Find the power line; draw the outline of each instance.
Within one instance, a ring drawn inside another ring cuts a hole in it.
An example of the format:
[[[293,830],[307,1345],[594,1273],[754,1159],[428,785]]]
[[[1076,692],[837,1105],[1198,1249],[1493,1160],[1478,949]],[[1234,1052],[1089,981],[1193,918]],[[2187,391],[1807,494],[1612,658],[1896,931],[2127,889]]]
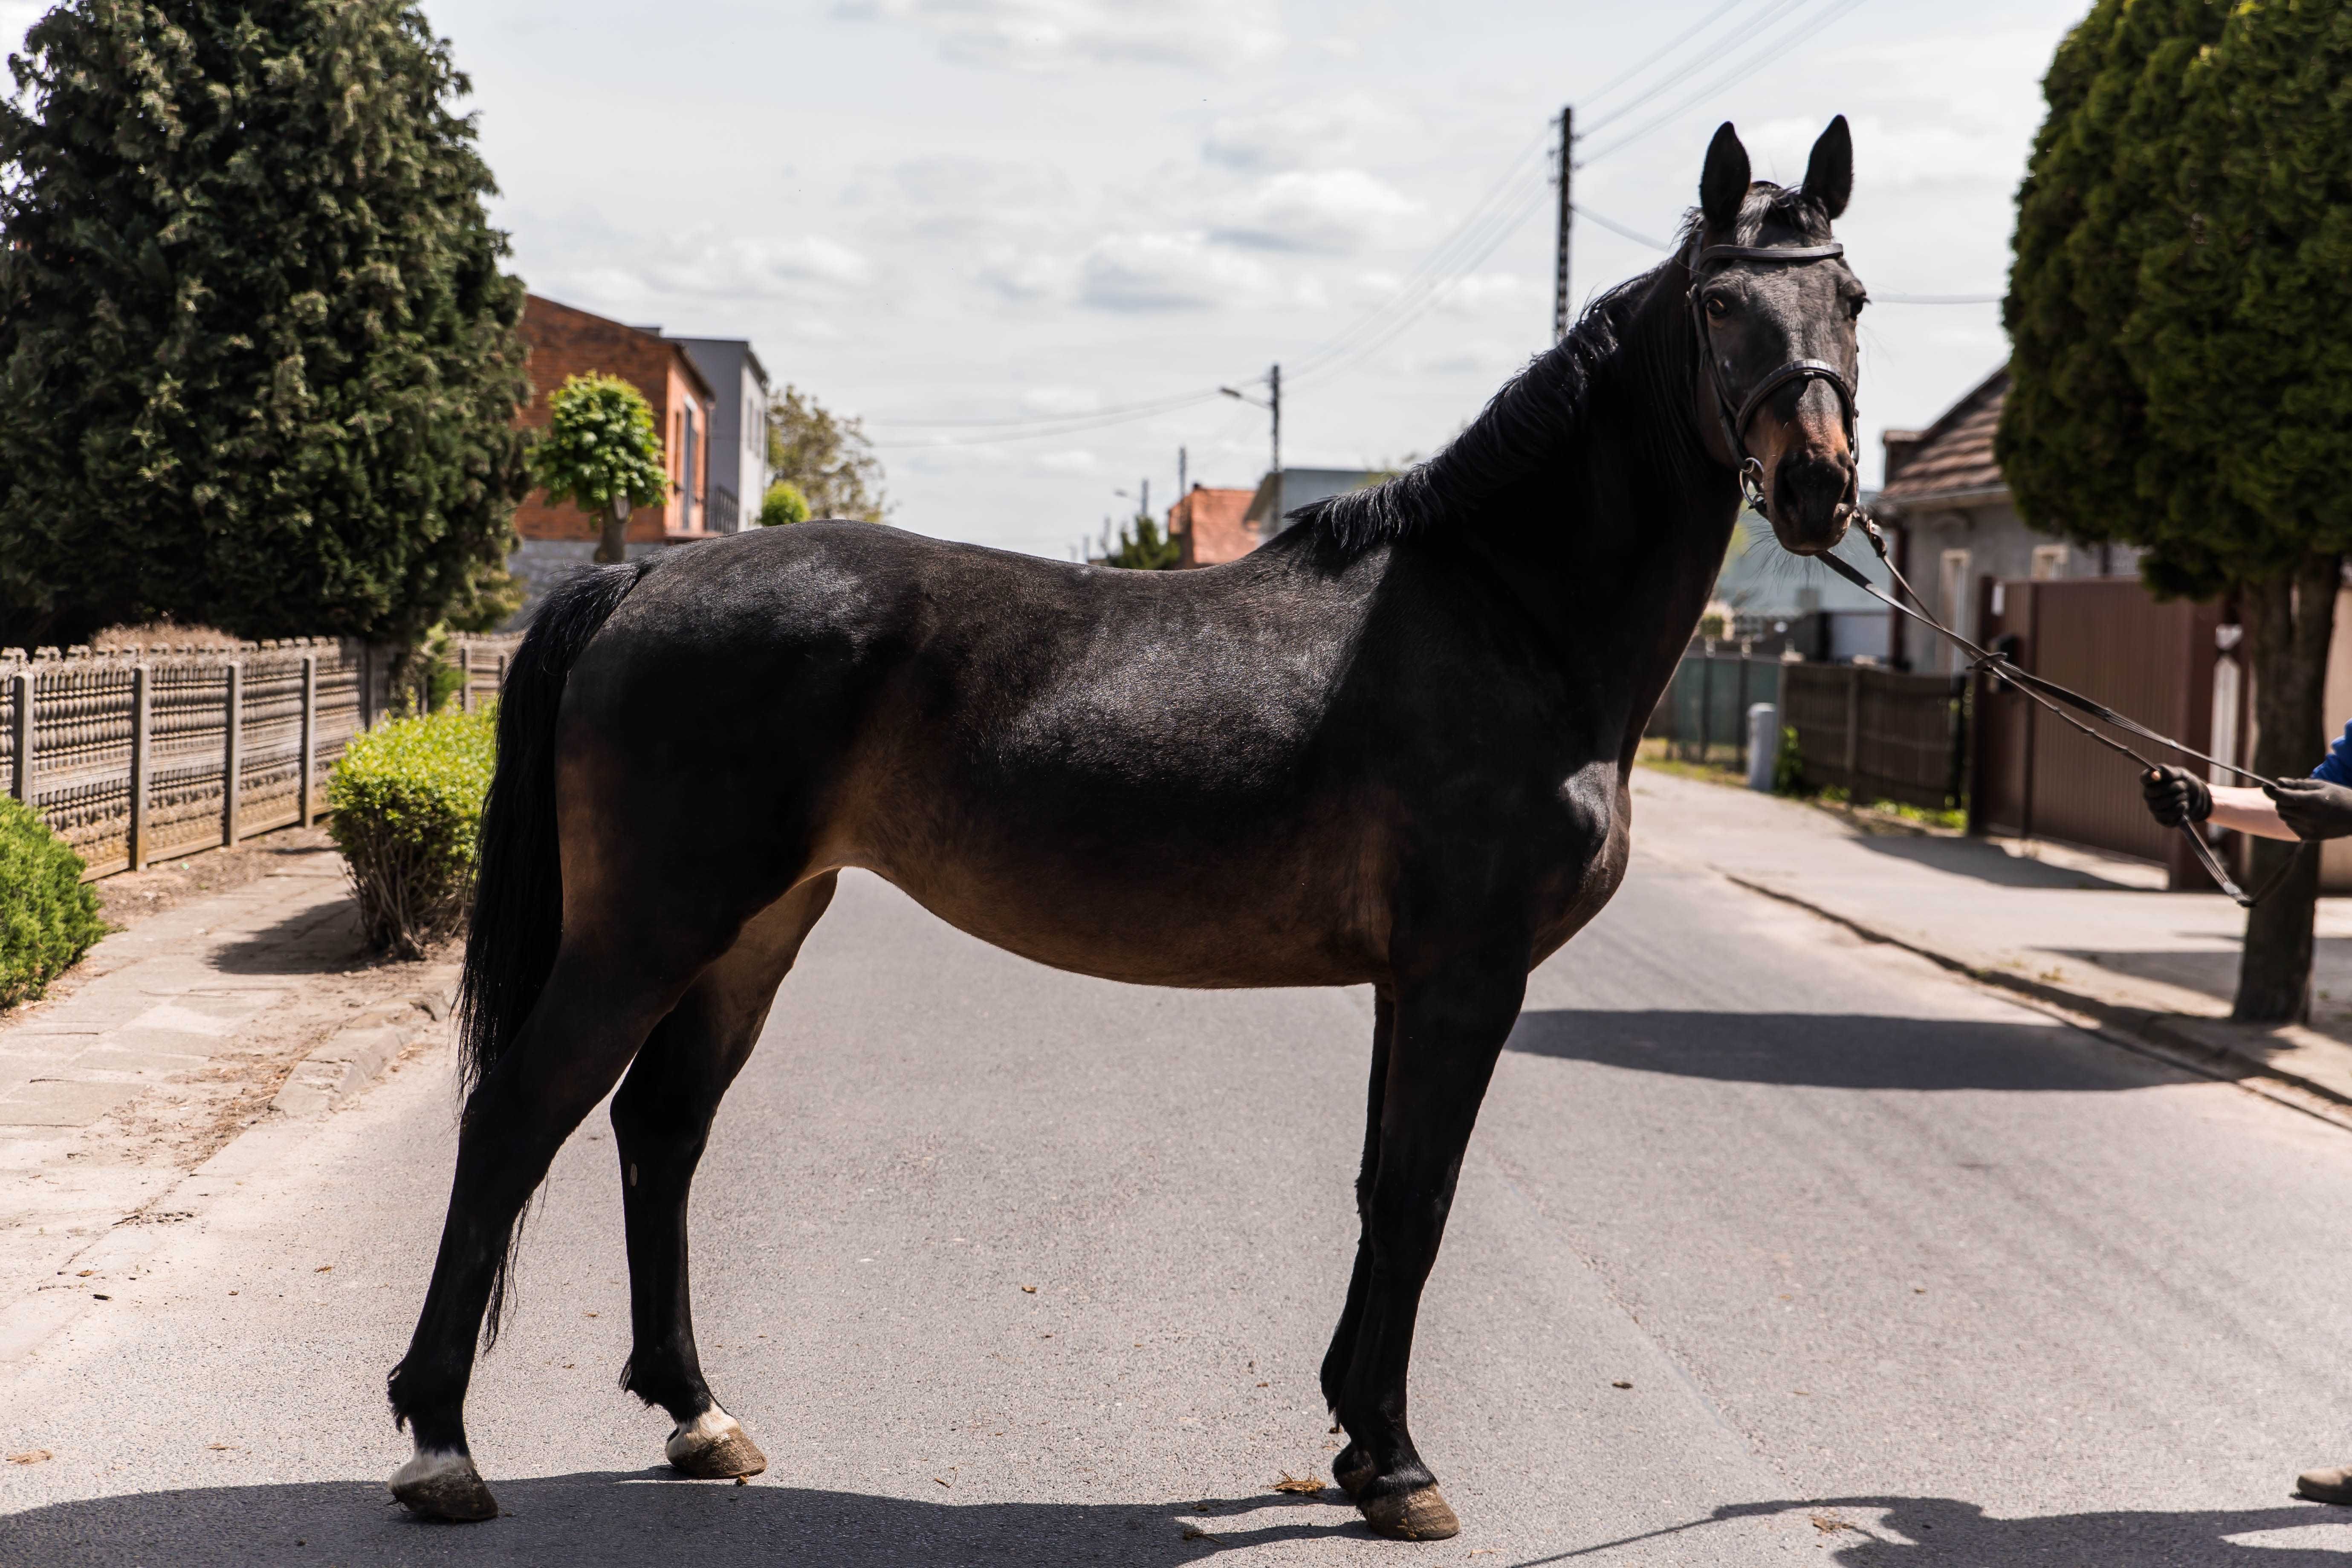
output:
[[[1587,134],[1593,133],[1628,116],[1658,97],[1685,84],[1687,79],[1668,75],[1634,98],[1598,117],[1587,127]],[[1794,8],[1801,8],[1811,0],[1772,0],[1765,12],[1751,22],[1748,37],[1731,47],[1743,48],[1761,32],[1776,25]]]
[[[1600,88],[1585,95],[1582,100],[1589,105],[1597,101],[1640,75],[1650,67],[1742,5],[1752,4],[1754,0],[1725,0],[1725,4],[1709,13],[1697,23]]]
[[[1790,50],[1811,40],[1829,25],[1857,7],[1864,0],[1830,0],[1826,7],[1808,18],[1801,11],[1787,15],[1800,24],[1733,63],[1729,68],[1656,117],[1587,155],[1581,161],[1586,166],[1650,134],[1678,118],[1686,110],[1744,79],[1754,76]],[[1801,6],[1811,0],[1798,0]]]

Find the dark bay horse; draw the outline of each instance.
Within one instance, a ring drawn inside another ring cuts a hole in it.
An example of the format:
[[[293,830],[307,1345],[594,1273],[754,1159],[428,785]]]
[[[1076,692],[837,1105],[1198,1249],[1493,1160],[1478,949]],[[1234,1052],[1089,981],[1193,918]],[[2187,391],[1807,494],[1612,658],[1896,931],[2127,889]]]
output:
[[[471,1521],[498,1510],[467,1451],[462,1411],[478,1339],[492,1342],[520,1215],[564,1138],[609,1090],[622,1171],[635,1335],[623,1384],[669,1415],[668,1461],[694,1477],[752,1474],[766,1461],[706,1384],[692,1335],[686,1259],[688,1190],[718,1106],[844,867],[876,872],[959,928],[1036,962],[1122,981],[1193,987],[1370,984],[1376,999],[1354,1270],[1319,1380],[1349,1441],[1334,1473],[1377,1532],[1426,1540],[1459,1528],[1407,1431],[1407,1369],[1416,1315],[1476,1113],[1531,971],[1601,910],[1626,868],[1635,747],[1710,593],[1747,481],[1788,550],[1817,554],[1843,536],[1855,495],[1852,390],[1862,289],[1830,239],[1851,189],[1851,143],[1842,117],[1817,142],[1801,188],[1750,182],[1748,157],[1727,123],[1714,138],[1679,256],[1603,296],[1439,456],[1383,487],[1317,503],[1255,553],[1213,570],[1159,574],[1070,565],[840,521],[777,528],[580,576],[551,595],[533,623],[503,698],[460,1021],[470,1086],[446,1222],[421,1318],[389,1393],[417,1448],[392,1489],[417,1514]]]

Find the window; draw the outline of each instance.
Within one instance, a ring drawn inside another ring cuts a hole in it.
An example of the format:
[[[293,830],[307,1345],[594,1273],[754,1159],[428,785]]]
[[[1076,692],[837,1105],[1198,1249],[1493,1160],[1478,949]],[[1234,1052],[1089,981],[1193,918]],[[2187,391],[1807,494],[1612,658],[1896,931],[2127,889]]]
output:
[[[2033,580],[2055,580],[2066,575],[2070,555],[2069,547],[2063,544],[2038,545],[2032,550],[2030,574]]]

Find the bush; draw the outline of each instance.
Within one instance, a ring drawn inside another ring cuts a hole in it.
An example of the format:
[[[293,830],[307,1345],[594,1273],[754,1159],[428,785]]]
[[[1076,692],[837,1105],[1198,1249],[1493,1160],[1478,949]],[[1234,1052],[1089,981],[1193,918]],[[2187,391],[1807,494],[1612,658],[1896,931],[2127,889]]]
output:
[[[798,487],[787,480],[779,480],[770,486],[762,501],[758,521],[763,526],[785,526],[806,521],[810,515],[809,503]]]
[[[1787,795],[1799,795],[1808,793],[1805,785],[1803,759],[1797,731],[1792,727],[1783,725],[1775,763],[1773,783],[1773,793]]]
[[[342,852],[360,907],[363,936],[371,949],[407,958],[422,957],[427,943],[457,929],[469,901],[475,871],[478,825],[495,763],[495,721],[490,714],[446,710],[428,716],[396,720],[352,740],[328,782],[331,835]]]
[[[12,798],[0,797],[0,1010],[39,996],[50,981],[75,963],[106,931],[95,894],[79,880],[86,863],[30,807]]]

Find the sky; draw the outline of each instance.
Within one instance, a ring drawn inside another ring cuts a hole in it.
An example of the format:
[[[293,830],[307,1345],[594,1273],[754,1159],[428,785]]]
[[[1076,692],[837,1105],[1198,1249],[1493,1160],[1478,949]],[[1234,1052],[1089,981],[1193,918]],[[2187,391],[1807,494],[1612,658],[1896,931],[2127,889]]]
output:
[[[1586,0],[422,0],[465,72],[517,271],[536,293],[673,333],[749,338],[772,375],[866,423],[884,461],[896,524],[937,535],[1063,557],[1149,485],[1156,512],[1174,497],[1181,447],[1192,482],[1252,487],[1269,460],[1266,414],[1216,389],[1262,394],[1268,365],[1285,365],[1283,456],[1288,465],[1388,468],[1440,448],[1550,335],[1556,115],[1578,106],[1571,295],[1580,302],[1652,264],[1688,205],[1714,126],[1734,120],[1760,177],[1799,182],[1811,142],[1835,112],[1853,122],[1857,178],[1839,235],[1875,300],[1862,322],[1865,480],[1875,479],[1881,429],[1924,425],[2003,361],[1997,303],[1895,303],[1890,296],[1996,298],[2004,289],[2016,184],[2041,115],[2040,77],[2086,0],[1656,0],[1639,5]],[[0,0],[0,36],[13,50],[41,5]]]

